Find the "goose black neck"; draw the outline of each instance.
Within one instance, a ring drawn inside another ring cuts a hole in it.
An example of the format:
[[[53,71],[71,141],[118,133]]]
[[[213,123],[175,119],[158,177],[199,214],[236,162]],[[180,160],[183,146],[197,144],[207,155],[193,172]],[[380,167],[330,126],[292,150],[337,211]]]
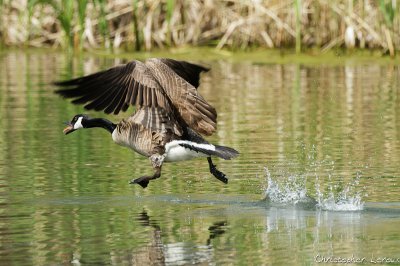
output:
[[[115,124],[108,120],[103,118],[94,118],[92,119],[87,119],[85,124],[84,127],[88,128],[99,127],[103,128],[112,133],[116,127],[116,124]]]

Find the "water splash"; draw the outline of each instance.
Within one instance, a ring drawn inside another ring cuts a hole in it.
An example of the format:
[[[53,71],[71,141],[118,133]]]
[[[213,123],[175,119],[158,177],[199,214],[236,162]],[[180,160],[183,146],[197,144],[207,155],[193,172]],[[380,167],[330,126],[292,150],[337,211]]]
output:
[[[316,196],[314,197],[310,196],[307,189],[307,179],[306,175],[289,175],[285,178],[280,178],[279,182],[273,178],[268,168],[264,168],[268,186],[265,190],[265,196],[268,202],[288,205],[311,204],[318,209],[332,211],[358,211],[363,210],[364,204],[362,199],[364,195],[363,191],[357,191],[361,174],[358,173],[355,180],[349,184],[339,185],[329,182],[327,192],[322,192],[318,176],[315,174],[314,184],[316,192]]]
[[[325,196],[321,191],[319,180],[320,179],[316,178],[316,185],[317,203],[318,201],[317,207],[322,210],[339,211],[358,211],[363,210],[364,206],[364,202],[362,199],[362,197],[367,195],[363,191],[358,190],[361,174],[358,172],[354,181],[343,186],[336,184],[329,184],[328,188],[328,192],[325,193]]]
[[[297,176],[291,175],[285,180],[280,184],[278,182],[271,178],[271,174],[268,168],[264,168],[266,175],[268,185],[266,189],[265,195],[268,200],[275,203],[292,204],[297,205],[295,204],[302,203],[309,203],[310,199],[307,194],[307,190],[305,184],[306,179],[302,176]]]

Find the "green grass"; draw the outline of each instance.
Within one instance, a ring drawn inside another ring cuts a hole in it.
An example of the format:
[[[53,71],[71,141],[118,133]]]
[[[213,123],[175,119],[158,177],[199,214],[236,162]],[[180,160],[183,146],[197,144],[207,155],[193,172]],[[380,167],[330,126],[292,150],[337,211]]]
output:
[[[299,54],[297,54],[291,49],[284,50],[280,49],[271,49],[257,48],[250,51],[237,51],[233,52],[228,50],[217,50],[213,48],[205,47],[184,47],[182,48],[173,48],[166,50],[154,50],[151,52],[126,52],[115,54],[111,54],[104,50],[98,50],[87,52],[86,55],[92,55],[113,58],[121,58],[129,60],[137,59],[142,60],[153,57],[165,57],[174,58],[180,60],[191,60],[200,62],[203,60],[226,60],[234,62],[251,62],[257,64],[293,64],[316,65],[340,65],[344,63],[367,63],[400,65],[399,57],[391,58],[387,56],[383,57],[379,50],[375,51],[367,50],[355,50],[348,54],[345,50],[332,50],[322,54],[319,50],[306,50]]]

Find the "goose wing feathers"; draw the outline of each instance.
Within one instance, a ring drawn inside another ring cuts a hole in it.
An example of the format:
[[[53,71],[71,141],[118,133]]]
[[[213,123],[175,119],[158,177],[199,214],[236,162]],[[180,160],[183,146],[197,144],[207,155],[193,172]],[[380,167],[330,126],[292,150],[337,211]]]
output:
[[[89,110],[103,111],[107,114],[111,113],[118,114],[121,110],[125,111],[132,105],[136,105],[138,109],[148,107],[161,108],[173,118],[183,121],[187,126],[202,134],[211,135],[216,129],[216,123],[217,115],[215,109],[198,94],[197,89],[199,83],[200,73],[209,69],[191,63],[169,59],[159,59],[153,58],[143,63],[139,61],[134,61],[83,77],[55,83],[56,86],[67,87],[56,91],[64,97],[73,99],[72,104],[85,104],[85,108]]]
[[[134,115],[125,120],[125,122],[137,124],[143,126],[143,127],[152,131],[158,131],[162,133],[166,133],[171,132],[178,136],[182,136],[183,132],[182,128],[176,120],[172,120],[168,114],[166,113],[164,109],[155,107],[144,107],[136,111]]]
[[[85,109],[99,111],[103,110],[108,114],[112,113],[117,114],[121,111],[126,111],[130,105],[137,105],[138,108],[145,107],[161,107],[171,112],[171,104],[167,96],[153,76],[149,69],[144,64],[139,61],[133,61],[123,65],[117,66],[104,71],[99,72],[86,76],[70,80],[55,83],[55,85],[68,88],[55,91],[67,98],[75,98],[71,103],[78,104],[86,104]]]
[[[199,85],[200,75],[201,72],[207,72],[210,70],[209,69],[202,66],[183,61],[179,61],[171,59],[165,59],[161,58],[163,59],[158,59],[158,60],[166,65],[182,78],[188,82],[197,89]],[[157,62],[157,59],[150,59],[152,60],[156,62]]]

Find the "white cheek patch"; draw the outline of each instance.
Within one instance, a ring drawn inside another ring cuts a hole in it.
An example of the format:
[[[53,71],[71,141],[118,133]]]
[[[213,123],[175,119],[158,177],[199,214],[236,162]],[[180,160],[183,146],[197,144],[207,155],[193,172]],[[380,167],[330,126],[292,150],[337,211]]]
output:
[[[76,122],[75,121],[74,128],[75,130],[81,128],[83,128],[82,121],[83,118],[81,117],[80,116]]]

